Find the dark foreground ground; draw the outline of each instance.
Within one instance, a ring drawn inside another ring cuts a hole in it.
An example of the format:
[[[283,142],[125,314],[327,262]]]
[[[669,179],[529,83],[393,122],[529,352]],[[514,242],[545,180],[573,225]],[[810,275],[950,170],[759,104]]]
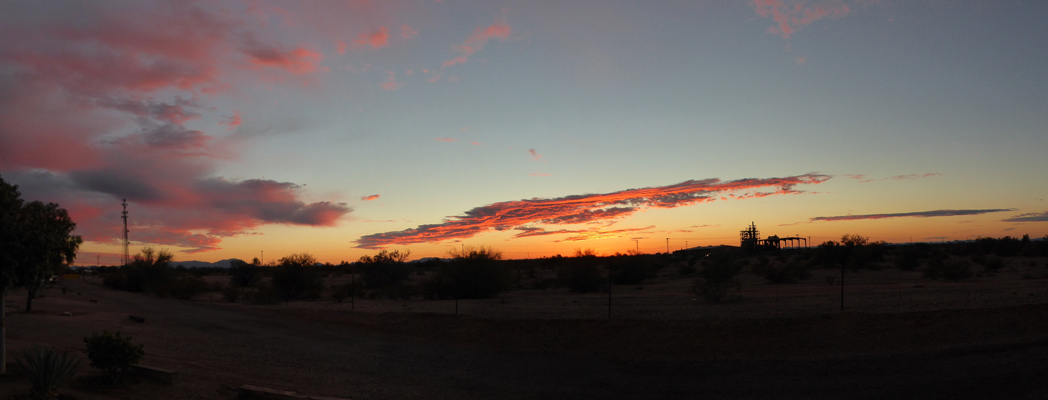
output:
[[[1037,304],[971,309],[867,314],[850,312],[786,318],[715,318],[683,320],[501,320],[442,314],[370,313],[275,306],[251,306],[165,299],[108,290],[85,281],[67,282],[68,295],[52,289],[34,303],[35,313],[8,315],[8,361],[22,348],[38,342],[82,354],[84,337],[104,329],[119,330],[145,345],[145,364],[179,372],[180,382],[169,386],[143,379],[126,387],[103,389],[89,383],[97,372],[84,361],[77,378],[61,391],[75,399],[232,399],[240,385],[249,384],[309,394],[359,399],[443,399],[488,398],[533,399],[582,398],[825,398],[875,399],[890,398],[1048,399],[1048,305]],[[0,379],[0,397],[27,394],[28,382],[15,371]],[[8,311],[24,303],[24,291],[8,298]],[[130,320],[128,315],[145,316],[144,325]]]

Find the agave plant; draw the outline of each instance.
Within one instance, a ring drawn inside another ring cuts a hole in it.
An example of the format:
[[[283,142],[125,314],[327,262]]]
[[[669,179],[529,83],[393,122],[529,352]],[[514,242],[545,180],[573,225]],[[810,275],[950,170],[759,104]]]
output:
[[[57,398],[57,390],[75,374],[79,366],[79,359],[65,352],[59,353],[52,347],[47,347],[39,344],[22,350],[22,358],[16,360],[18,364],[31,381],[33,396],[39,398]]]

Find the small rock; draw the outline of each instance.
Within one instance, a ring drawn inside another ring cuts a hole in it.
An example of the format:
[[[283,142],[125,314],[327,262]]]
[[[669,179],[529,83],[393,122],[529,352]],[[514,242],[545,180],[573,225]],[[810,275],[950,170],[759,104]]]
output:
[[[72,312],[63,312],[62,316],[71,316],[73,315]]]

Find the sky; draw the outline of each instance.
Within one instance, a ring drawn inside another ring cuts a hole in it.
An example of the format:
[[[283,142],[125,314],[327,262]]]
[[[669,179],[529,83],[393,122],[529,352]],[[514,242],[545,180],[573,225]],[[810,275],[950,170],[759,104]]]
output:
[[[591,249],[602,255],[633,250],[649,253],[706,245],[738,244],[739,232],[753,222],[764,236],[801,236],[816,244],[852,233],[891,243],[1048,234],[1048,51],[1048,1],[834,0],[670,1],[361,0],[339,1],[120,1],[32,2],[0,0],[0,178],[19,186],[24,199],[55,202],[70,212],[84,241],[76,264],[119,264],[122,239],[121,201],[127,199],[132,254],[145,246],[171,250],[176,261],[262,258],[266,262],[304,251],[324,262],[352,261],[383,249],[410,251],[412,259],[443,256],[463,246],[492,246],[509,258],[535,258]]]

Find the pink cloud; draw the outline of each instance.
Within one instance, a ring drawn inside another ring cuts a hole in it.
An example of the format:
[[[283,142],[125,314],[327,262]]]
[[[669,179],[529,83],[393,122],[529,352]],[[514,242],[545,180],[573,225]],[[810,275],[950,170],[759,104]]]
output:
[[[533,149],[529,149],[527,153],[530,155],[531,160],[536,161],[540,161],[543,156],[539,154]]]
[[[842,18],[850,14],[852,9],[846,2],[839,0],[818,0],[814,1],[802,0],[751,0],[751,6],[761,17],[770,18],[777,24],[766,29],[768,33],[779,35],[788,40],[795,31],[803,26],[809,25],[816,21],[827,18],[832,19]],[[855,4],[866,4],[866,1],[860,1]]]
[[[290,73],[298,75],[312,73],[318,70],[317,66],[324,58],[321,53],[301,47],[286,51],[282,51],[276,48],[254,43],[253,45],[240,49],[248,56],[251,64],[260,67],[271,67],[285,70]]]
[[[415,38],[418,34],[418,31],[414,29],[407,25],[401,25],[401,37],[408,40]]]
[[[479,51],[492,39],[498,39],[503,42],[510,36],[512,29],[508,23],[500,19],[493,24],[487,27],[481,28],[477,28],[474,32],[463,44],[455,46],[453,49],[459,55],[442,63],[445,68],[458,64],[462,64],[468,61],[469,57],[473,54]]]
[[[358,248],[374,249],[392,245],[400,245],[416,243],[434,243],[446,240],[464,239],[492,230],[501,231],[512,229],[534,232],[536,224],[549,225],[563,225],[599,222],[613,222],[648,208],[672,208],[712,201],[719,193],[757,190],[775,188],[768,192],[756,192],[764,195],[804,193],[793,188],[798,185],[819,184],[831,178],[825,175],[807,174],[782,178],[750,179],[722,182],[718,179],[692,180],[673,185],[638,189],[630,189],[611,193],[575,195],[549,199],[531,199],[502,202],[474,208],[459,216],[449,217],[443,223],[423,225],[411,229],[366,235],[356,240]],[[755,197],[742,195],[736,198]]]
[[[76,233],[93,242],[112,242],[119,231],[118,205],[124,197],[132,203],[132,240],[187,247],[189,252],[214,250],[225,237],[253,234],[252,229],[268,224],[331,226],[352,210],[342,203],[304,201],[300,184],[255,179],[229,180],[213,175],[220,162],[237,157],[234,142],[185,125],[215,108],[203,102],[229,86],[221,81],[222,73],[240,68],[245,58],[256,68],[277,68],[294,73],[315,71],[322,56],[306,49],[279,50],[281,46],[260,43],[240,22],[187,1],[152,4],[99,2],[83,4],[79,13],[38,13],[0,25],[0,66],[0,160],[0,174],[22,187],[23,197],[60,203],[79,224]],[[240,123],[239,111],[219,124],[234,126]]]
[[[378,199],[380,196],[379,194],[375,194],[373,195],[365,196],[361,197],[361,200],[364,201],[370,201]]]
[[[384,25],[375,30],[367,33],[362,33],[354,40],[354,44],[361,46],[370,46],[375,49],[382,48],[388,46],[390,35],[388,29]]]
[[[242,121],[241,116],[239,110],[235,110],[233,116],[228,117],[219,124],[228,126],[227,130],[231,130],[241,125]]]
[[[433,139],[439,142],[457,142],[458,140],[453,138],[447,137],[442,137]]]
[[[476,141],[472,141],[470,144],[475,146],[479,146],[483,144],[481,143]]]
[[[383,90],[393,91],[397,90],[406,84],[397,82],[395,72],[391,71],[387,71],[387,81],[379,85]]]

